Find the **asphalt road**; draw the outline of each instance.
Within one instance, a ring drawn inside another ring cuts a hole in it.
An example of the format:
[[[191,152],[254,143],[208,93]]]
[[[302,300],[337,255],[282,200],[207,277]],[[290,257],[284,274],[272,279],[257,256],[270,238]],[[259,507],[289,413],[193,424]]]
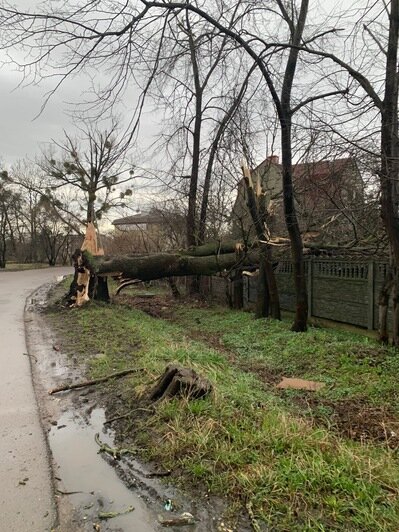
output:
[[[27,352],[24,325],[24,309],[26,300],[33,291],[43,284],[55,280],[58,276],[72,272],[72,268],[53,268],[20,272],[0,272],[0,532],[42,532],[49,531],[55,519],[55,508],[52,490],[50,465],[45,437],[40,422],[32,382],[29,357],[23,354]]]

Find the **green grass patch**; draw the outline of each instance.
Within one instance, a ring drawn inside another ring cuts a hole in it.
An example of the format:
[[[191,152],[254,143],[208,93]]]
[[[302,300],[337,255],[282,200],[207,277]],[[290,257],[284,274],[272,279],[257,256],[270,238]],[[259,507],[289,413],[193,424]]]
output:
[[[114,384],[108,393],[122,393],[127,407],[129,399],[136,405],[143,390],[172,362],[192,367],[213,382],[214,391],[210,397],[200,400],[176,399],[162,402],[157,406],[155,414],[144,416],[140,424],[135,421],[136,441],[145,449],[144,456],[174,470],[179,470],[182,483],[201,486],[215,494],[229,496],[235,509],[238,503],[251,502],[256,516],[274,530],[374,530],[395,530],[399,521],[399,468],[397,452],[386,445],[352,441],[300,414],[295,400],[301,392],[279,392],[262,378],[262,374],[293,376],[326,382],[326,387],[312,397],[331,402],[366,398],[371,405],[391,405],[396,395],[395,382],[399,364],[396,352],[380,347],[371,340],[352,333],[316,328],[305,334],[291,333],[288,322],[255,321],[250,314],[215,308],[193,309],[186,305],[176,310],[174,323],[152,318],[142,312],[119,305],[99,305],[91,303],[80,309],[50,310],[48,316],[62,338],[62,348],[88,364],[89,376],[96,377],[132,366],[142,368],[141,372]],[[319,402],[317,406],[325,417],[330,416],[329,403]]]
[[[366,397],[370,403],[377,405],[386,405],[399,411],[399,395],[397,383],[397,377],[399,370],[399,357],[396,350],[382,346],[369,337],[337,329],[312,328],[305,334],[290,332],[291,321],[255,320],[251,314],[223,309],[182,309],[178,311],[178,322],[189,329],[200,331],[205,337],[212,335],[219,339],[223,346],[230,349],[238,356],[241,363],[249,369],[265,370],[274,374],[321,381],[327,385],[319,395],[333,399],[362,398]]]

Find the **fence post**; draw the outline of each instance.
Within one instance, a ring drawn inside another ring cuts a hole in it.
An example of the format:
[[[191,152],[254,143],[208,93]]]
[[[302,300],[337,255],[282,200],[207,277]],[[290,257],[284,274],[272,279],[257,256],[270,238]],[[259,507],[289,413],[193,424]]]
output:
[[[374,262],[368,262],[368,273],[367,296],[367,310],[368,318],[367,322],[369,331],[374,329],[374,284],[375,280],[374,271]]]
[[[307,264],[308,264],[307,281],[307,286],[308,306],[308,318],[311,318],[312,314],[313,291],[313,256],[309,258]]]

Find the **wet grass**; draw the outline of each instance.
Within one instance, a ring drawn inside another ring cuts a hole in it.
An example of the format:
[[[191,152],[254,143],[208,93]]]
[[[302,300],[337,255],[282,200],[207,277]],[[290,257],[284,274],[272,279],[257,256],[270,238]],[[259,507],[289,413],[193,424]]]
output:
[[[338,329],[312,328],[305,334],[294,333],[290,331],[290,321],[254,320],[251,314],[219,309],[181,309],[176,312],[178,322],[183,326],[200,332],[204,338],[215,337],[221,345],[230,349],[237,355],[243,367],[266,374],[291,376],[320,381],[326,384],[320,395],[331,399],[366,398],[372,404],[389,406],[399,411],[399,390],[397,384],[397,377],[399,370],[399,357],[396,350],[379,345],[367,336]]]
[[[217,308],[192,308],[187,303],[175,309],[173,322],[154,318],[126,306],[90,304],[81,309],[49,311],[48,317],[62,338],[62,349],[86,362],[91,376],[96,377],[129,367],[140,367],[142,371],[107,388],[109,393],[118,393],[126,410],[136,408],[141,395],[154,381],[168,363],[174,362],[192,367],[212,382],[215,391],[205,400],[173,400],[160,403],[153,414],[144,416],[141,422],[135,419],[135,439],[145,451],[144,456],[178,472],[180,481],[198,486],[198,495],[207,492],[230,496],[233,510],[250,502],[258,519],[263,521],[273,530],[396,530],[399,519],[399,468],[397,450],[388,446],[386,442],[354,441],[318,423],[316,414],[310,406],[306,416],[298,407],[298,397],[309,397],[310,392],[277,391],[272,384],[282,375],[325,381],[326,387],[310,397],[317,399],[315,405],[328,418],[330,406],[343,401],[366,401],[369,405],[398,409],[395,383],[399,362],[395,352],[377,345],[371,340],[351,333],[317,328],[306,334],[291,333],[288,322],[255,321],[250,314]]]

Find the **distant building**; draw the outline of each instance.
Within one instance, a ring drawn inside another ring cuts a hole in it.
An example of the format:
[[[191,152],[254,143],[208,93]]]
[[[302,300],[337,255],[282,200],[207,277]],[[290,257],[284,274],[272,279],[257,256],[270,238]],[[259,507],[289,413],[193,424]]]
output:
[[[118,219],[112,222],[115,228],[114,241],[119,243],[119,250],[130,253],[147,253],[165,251],[179,247],[182,233],[184,235],[184,219],[181,215],[164,211],[153,209],[148,212],[144,212]]]
[[[294,195],[299,223],[302,232],[312,232],[319,233],[333,227],[336,236],[343,235],[352,229],[360,210],[364,205],[364,190],[362,178],[354,158],[341,158],[334,160],[326,160],[296,164],[293,168],[293,175]],[[267,204],[270,214],[270,228],[273,234],[281,236],[287,233],[284,221],[282,180],[282,167],[279,163],[278,156],[271,155],[252,171],[252,177],[255,188],[261,186],[266,195]],[[247,208],[247,196],[244,179],[238,185],[237,197],[232,212],[234,236],[239,237],[243,231],[251,233],[252,222]]]

